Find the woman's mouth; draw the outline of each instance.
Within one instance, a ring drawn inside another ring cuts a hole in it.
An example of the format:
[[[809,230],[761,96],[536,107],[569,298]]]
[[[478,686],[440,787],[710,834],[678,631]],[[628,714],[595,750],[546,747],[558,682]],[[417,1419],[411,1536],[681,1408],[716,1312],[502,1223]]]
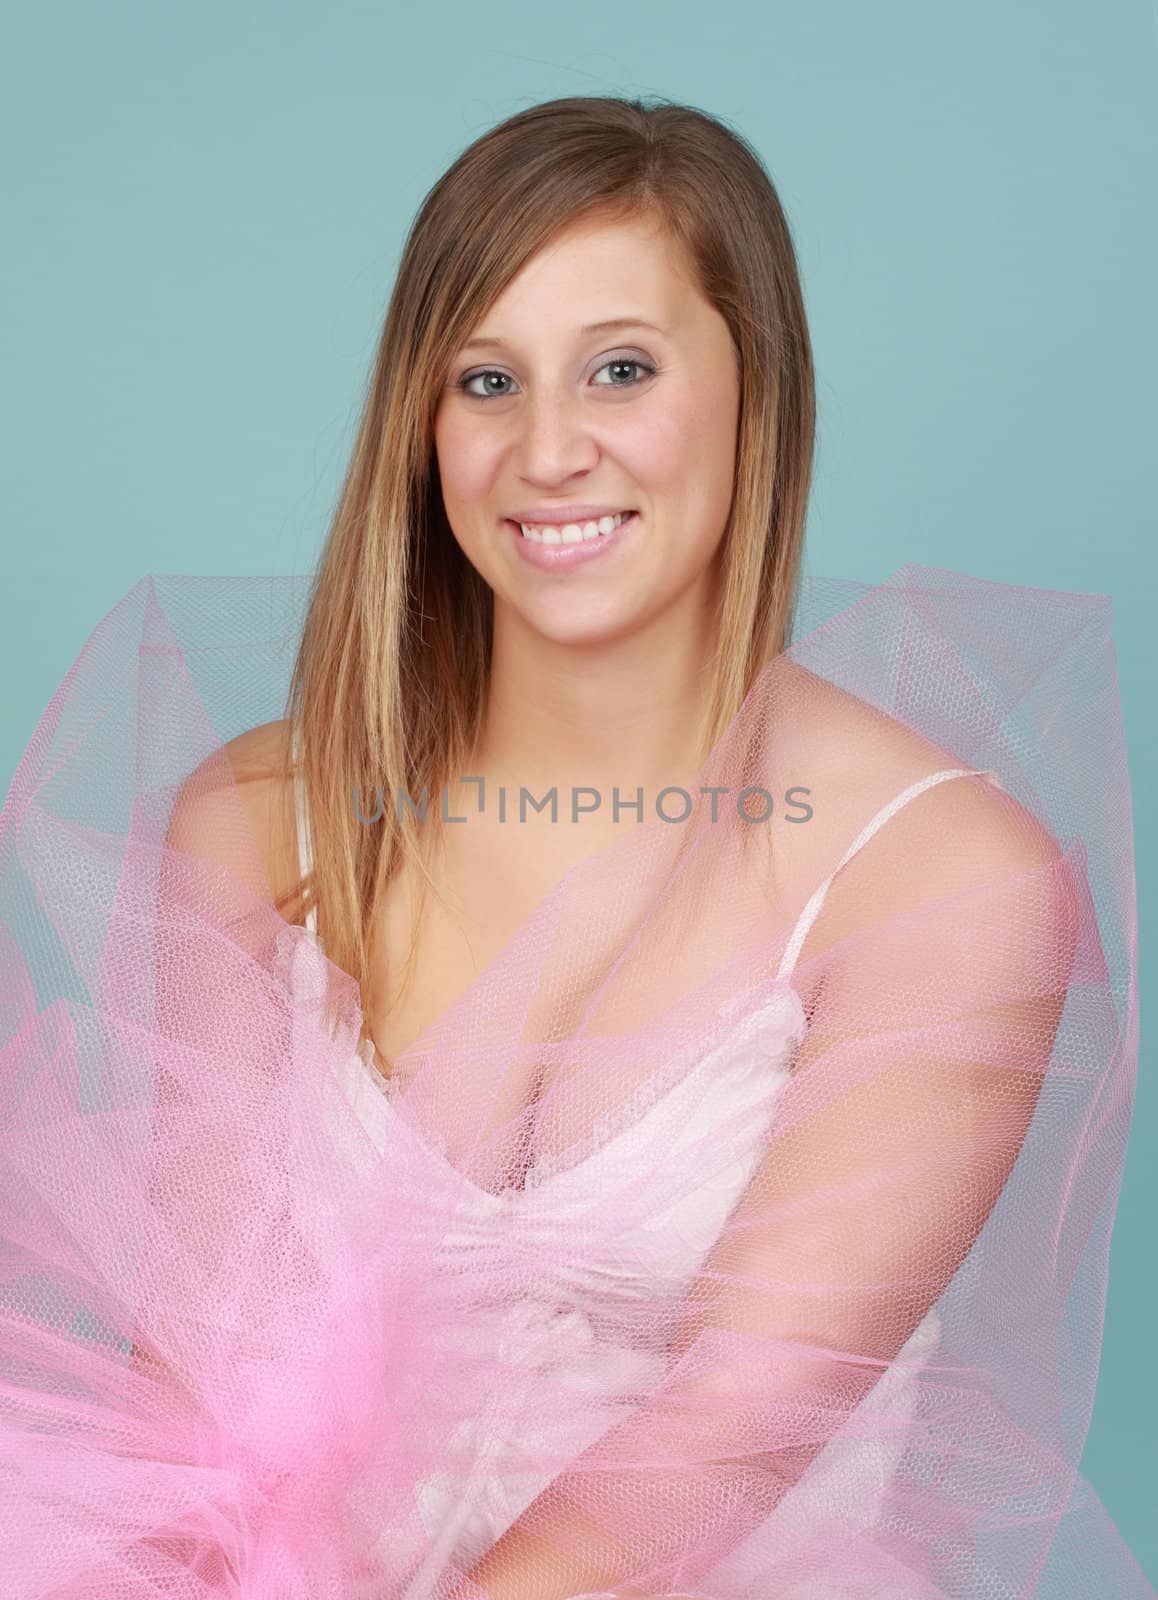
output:
[[[521,524],[505,519],[507,527],[511,530],[521,557],[531,565],[545,571],[565,571],[598,558],[622,543],[626,534],[636,527],[639,517],[635,510],[625,510],[614,517],[606,517],[587,523],[574,523],[563,525],[534,525],[525,530]]]

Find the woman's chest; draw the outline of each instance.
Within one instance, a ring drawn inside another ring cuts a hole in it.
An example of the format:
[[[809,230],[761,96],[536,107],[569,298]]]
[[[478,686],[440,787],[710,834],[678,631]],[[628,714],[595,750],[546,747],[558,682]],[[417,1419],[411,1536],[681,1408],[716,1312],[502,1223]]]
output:
[[[473,818],[449,834],[428,860],[429,882],[416,867],[404,866],[386,888],[370,933],[370,964],[365,1007],[366,1020],[380,1059],[400,1078],[408,1077],[407,1062],[392,1066],[413,1049],[411,1072],[439,1035],[437,1029],[485,972],[492,971],[505,1001],[520,1010],[519,1036],[545,1039],[566,1022],[561,1013],[565,995],[584,988],[589,979],[573,971],[566,991],[552,979],[552,964],[520,959],[533,920],[544,939],[563,938],[561,924],[574,915],[573,897],[566,893],[547,903],[568,872],[607,841],[591,833],[569,838],[544,827],[515,830]],[[508,1065],[492,1088],[495,1123],[506,1123],[538,1095],[537,1073],[529,1066]],[[593,878],[575,885],[574,898],[587,904],[596,890]]]
[[[735,894],[703,867],[703,850],[688,866],[674,865],[679,830],[667,829],[649,860],[630,831],[503,826],[473,818],[447,832],[427,861],[429,883],[416,868],[399,870],[383,896],[371,930],[370,967],[363,1012],[383,1071],[404,1089],[419,1072],[453,1078],[458,1111],[465,1107],[462,1143],[486,1151],[487,1180],[529,1158],[530,1146],[568,1149],[587,1137],[595,1123],[614,1119],[636,1080],[662,1069],[662,1060],[633,1059],[607,1071],[572,1059],[559,1070],[535,1044],[595,1037],[620,1039],[665,1034],[654,1025],[727,960],[742,929]],[[755,849],[742,866],[750,890],[766,869]],[[454,1042],[465,1035],[458,1023],[469,1024],[470,1060],[458,1060]],[[452,1155],[458,1156],[460,1140],[439,1129]],[[478,983],[477,1003],[457,1009]],[[560,1070],[571,1078],[557,1085]]]

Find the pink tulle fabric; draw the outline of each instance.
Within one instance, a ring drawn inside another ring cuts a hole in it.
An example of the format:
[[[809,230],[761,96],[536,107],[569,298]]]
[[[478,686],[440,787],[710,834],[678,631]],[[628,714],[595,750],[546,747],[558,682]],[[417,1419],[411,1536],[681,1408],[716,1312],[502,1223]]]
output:
[[[306,927],[278,915],[221,745],[281,715],[309,580],[147,577],[99,624],[46,710],[11,784],[0,823],[0,1588],[14,1600],[559,1600],[608,1595],[734,1600],[1081,1600],[1154,1594],[1079,1466],[1095,1392],[1112,1224],[1123,1170],[1137,1063],[1136,928],[1131,806],[1107,597],[1004,585],[910,564],[879,585],[805,577],[791,647],[765,666],[699,775],[689,816],[647,808],[570,869],[470,986],[383,1077],[362,1037],[361,995]],[[236,870],[188,850],[171,822],[194,774]],[[299,845],[309,868],[309,808],[299,786]]]

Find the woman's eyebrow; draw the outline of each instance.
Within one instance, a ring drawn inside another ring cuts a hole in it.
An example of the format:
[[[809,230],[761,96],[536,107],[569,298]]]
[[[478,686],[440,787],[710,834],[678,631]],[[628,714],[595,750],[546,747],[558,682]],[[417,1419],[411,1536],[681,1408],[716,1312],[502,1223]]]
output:
[[[584,334],[637,327],[647,328],[668,338],[668,331],[658,325],[638,317],[619,317],[604,320],[583,326],[579,331]],[[478,336],[468,341],[460,348],[464,351],[473,348],[506,348],[508,342],[498,338]]]

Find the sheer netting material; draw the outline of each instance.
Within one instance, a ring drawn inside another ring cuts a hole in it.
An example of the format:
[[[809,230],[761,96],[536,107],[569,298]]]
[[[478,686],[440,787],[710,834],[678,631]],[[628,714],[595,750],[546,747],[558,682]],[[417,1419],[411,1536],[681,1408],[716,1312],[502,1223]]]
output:
[[[384,1078],[365,1037],[359,987],[277,909],[223,743],[281,715],[310,580],[147,577],[99,624],[48,707],[14,776],[0,823],[0,1572],[13,1600],[549,1600],[606,1594],[740,1600],[1077,1600],[1155,1595],[1079,1466],[1097,1381],[1108,1261],[1137,1071],[1136,916],[1130,797],[1108,597],[1004,585],[910,564],[879,585],[805,577],[791,647],[765,666],[690,791],[594,843]],[[235,871],[183,848],[173,809],[193,775]],[[298,844],[309,869],[310,819],[298,788]]]

